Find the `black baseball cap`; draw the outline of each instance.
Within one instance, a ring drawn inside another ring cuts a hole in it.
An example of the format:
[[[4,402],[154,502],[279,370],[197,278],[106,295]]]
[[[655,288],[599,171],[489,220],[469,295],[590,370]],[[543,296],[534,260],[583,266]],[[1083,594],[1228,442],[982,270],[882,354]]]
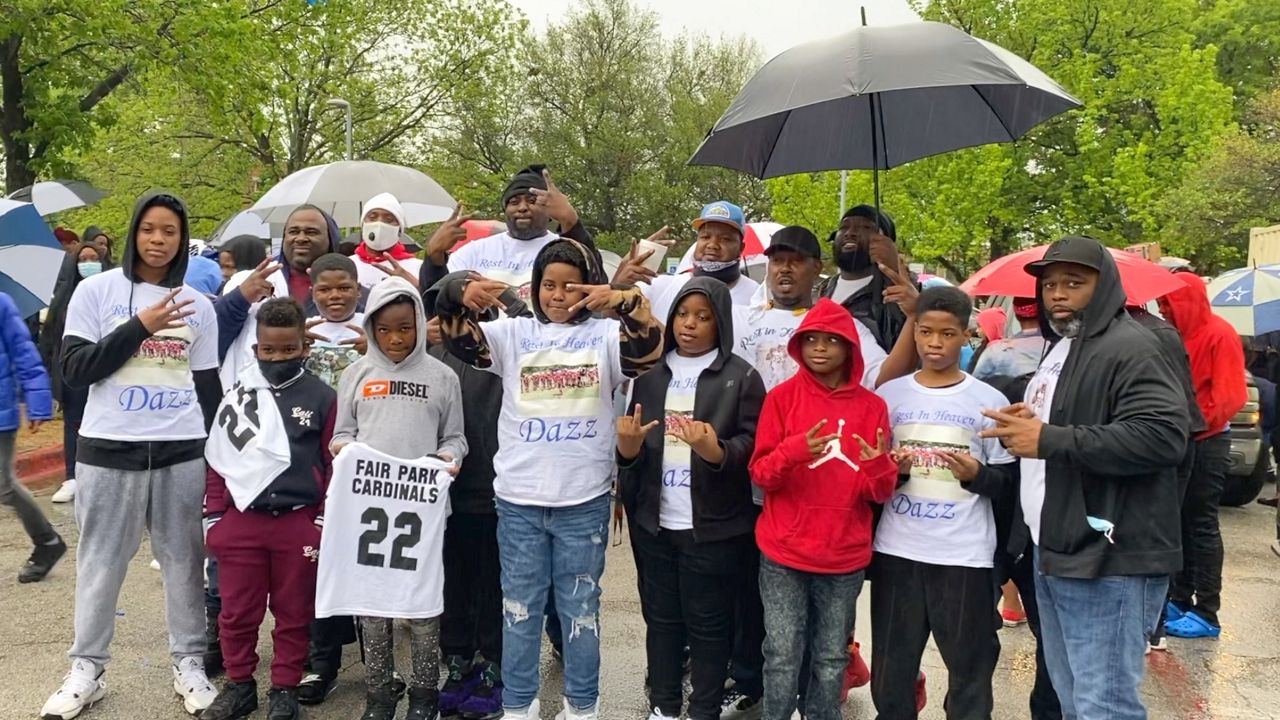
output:
[[[822,260],[822,253],[818,240],[812,231],[802,226],[792,225],[780,229],[772,235],[769,245],[763,253],[767,256],[771,256],[776,250],[789,250],[814,259]]]
[[[1098,239],[1085,236],[1066,236],[1053,243],[1046,251],[1042,259],[1028,263],[1023,267],[1027,273],[1037,277],[1041,277],[1049,265],[1059,263],[1070,263],[1080,265],[1101,271],[1104,255],[1109,252]]]

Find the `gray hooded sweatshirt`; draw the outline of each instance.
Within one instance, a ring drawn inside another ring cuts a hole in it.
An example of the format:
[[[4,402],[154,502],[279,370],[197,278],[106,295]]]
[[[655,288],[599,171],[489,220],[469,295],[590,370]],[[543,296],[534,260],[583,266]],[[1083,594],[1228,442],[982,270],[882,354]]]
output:
[[[431,454],[447,454],[460,463],[469,449],[464,434],[462,397],[458,377],[450,368],[426,353],[426,322],[420,293],[405,280],[392,277],[372,288],[366,307],[364,328],[369,340],[367,354],[351,365],[343,374],[338,389],[338,410],[332,442],[333,446],[360,441],[377,450],[396,457],[411,459]],[[417,328],[416,343],[408,357],[399,363],[394,362],[378,348],[373,318],[396,296],[407,296],[413,303]]]

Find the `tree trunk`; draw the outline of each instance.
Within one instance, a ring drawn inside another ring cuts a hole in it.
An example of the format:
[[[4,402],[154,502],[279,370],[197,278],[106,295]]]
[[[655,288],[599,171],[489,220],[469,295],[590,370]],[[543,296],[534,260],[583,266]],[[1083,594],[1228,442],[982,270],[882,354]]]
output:
[[[0,115],[0,139],[3,143],[5,158],[5,180],[6,194],[32,184],[36,178],[31,166],[31,148],[29,142],[22,138],[22,133],[30,129],[30,122],[25,113],[23,79],[19,64],[19,52],[23,37],[15,34],[4,39],[0,44],[0,100],[3,104],[3,111]]]

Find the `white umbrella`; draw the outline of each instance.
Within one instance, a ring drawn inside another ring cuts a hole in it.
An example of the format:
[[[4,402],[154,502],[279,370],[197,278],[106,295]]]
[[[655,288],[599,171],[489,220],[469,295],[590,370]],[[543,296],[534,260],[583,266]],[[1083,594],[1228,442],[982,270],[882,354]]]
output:
[[[66,210],[78,208],[93,204],[104,198],[105,194],[84,181],[66,180],[54,180],[39,182],[12,192],[8,198],[33,204],[40,216],[47,216]]]
[[[784,226],[774,222],[756,222],[746,224],[743,243],[743,256],[749,269],[757,265],[763,265],[767,262],[763,252],[769,245],[772,235]],[[688,248],[678,264],[676,272],[681,273],[691,270],[693,266],[693,255],[696,243]]]
[[[31,203],[0,198],[0,292],[8,293],[24,318],[37,312],[49,303],[66,252]]]
[[[249,235],[266,240],[282,236],[284,222],[274,223],[269,223],[263,220],[254,210],[244,210],[227,219],[210,234],[206,240],[207,245],[214,248],[219,248],[227,241],[241,235]]]
[[[343,227],[356,227],[362,223],[364,203],[379,193],[387,192],[396,196],[403,208],[407,227],[442,221],[449,217],[456,206],[455,200],[435,181],[425,174],[412,168],[373,161],[342,161],[303,169],[283,179],[249,209],[266,222],[283,224],[294,209],[301,204],[312,204],[327,212]]]

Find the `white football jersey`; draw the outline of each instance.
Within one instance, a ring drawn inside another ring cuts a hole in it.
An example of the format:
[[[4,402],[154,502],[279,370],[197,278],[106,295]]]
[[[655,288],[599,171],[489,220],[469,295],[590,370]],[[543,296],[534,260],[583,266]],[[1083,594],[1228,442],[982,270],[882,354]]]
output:
[[[443,612],[443,535],[449,510],[448,491],[454,477],[447,472],[451,465],[435,458],[401,459],[379,452],[362,443],[351,443],[334,459],[332,476],[327,495],[321,544],[315,607],[316,618],[345,615],[415,619],[436,617]]]

